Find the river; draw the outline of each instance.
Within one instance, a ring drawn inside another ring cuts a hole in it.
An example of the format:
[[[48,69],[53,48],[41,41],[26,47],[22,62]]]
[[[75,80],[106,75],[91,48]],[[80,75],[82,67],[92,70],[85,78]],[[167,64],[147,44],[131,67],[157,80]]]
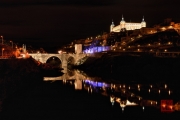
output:
[[[103,119],[145,119],[149,118],[154,119],[161,119],[165,117],[170,119],[172,118],[176,118],[180,116],[180,102],[179,85],[170,84],[169,82],[161,81],[153,82],[149,83],[136,80],[123,81],[121,78],[118,80],[109,79],[104,79],[100,77],[94,77],[88,76],[77,69],[76,71],[73,71],[71,75],[65,74],[63,76],[55,77],[44,77],[44,82],[41,84],[33,88],[29,88],[28,90],[19,92],[6,102],[3,108],[1,115],[1,119],[8,120],[17,119],[28,120],[32,120],[36,119],[40,120],[69,119],[82,119],[86,120]]]

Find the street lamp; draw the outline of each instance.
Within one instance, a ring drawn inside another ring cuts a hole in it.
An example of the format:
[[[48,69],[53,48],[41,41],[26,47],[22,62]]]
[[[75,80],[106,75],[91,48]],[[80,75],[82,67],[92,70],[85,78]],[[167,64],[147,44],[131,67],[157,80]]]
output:
[[[12,50],[13,48],[13,41],[9,41],[12,43]]]
[[[4,48],[2,48],[2,56],[3,58],[3,54]]]
[[[2,40],[2,45],[3,43],[3,36],[1,36]]]

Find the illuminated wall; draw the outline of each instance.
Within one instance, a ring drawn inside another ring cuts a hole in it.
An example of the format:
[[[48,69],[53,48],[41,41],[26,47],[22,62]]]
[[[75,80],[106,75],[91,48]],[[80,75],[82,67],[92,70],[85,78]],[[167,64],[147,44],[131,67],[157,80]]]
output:
[[[146,22],[145,22],[143,17],[142,22],[138,23],[125,22],[123,16],[122,19],[119,25],[115,26],[113,22],[112,23],[110,27],[110,32],[120,32],[121,29],[125,28],[127,30],[131,30],[140,29],[144,27],[146,27]]]
[[[84,50],[83,52],[86,53],[96,53],[100,52],[107,51],[111,50],[111,47],[109,46],[97,46],[95,47],[89,48]]]

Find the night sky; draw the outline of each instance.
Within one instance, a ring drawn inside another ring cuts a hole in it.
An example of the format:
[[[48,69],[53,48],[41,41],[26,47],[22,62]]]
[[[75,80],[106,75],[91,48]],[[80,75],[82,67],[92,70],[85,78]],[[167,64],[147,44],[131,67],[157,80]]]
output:
[[[5,40],[12,40],[16,43],[23,44],[37,48],[43,47],[47,52],[54,52],[63,45],[71,43],[73,40],[85,38],[102,34],[102,32],[109,32],[109,28],[112,20],[112,18],[116,26],[121,21],[122,13],[126,22],[141,22],[143,15],[147,24],[147,27],[151,27],[155,24],[162,22],[166,18],[171,18],[176,21],[180,21],[180,11],[179,7],[178,0],[0,0],[0,34],[3,35]]]

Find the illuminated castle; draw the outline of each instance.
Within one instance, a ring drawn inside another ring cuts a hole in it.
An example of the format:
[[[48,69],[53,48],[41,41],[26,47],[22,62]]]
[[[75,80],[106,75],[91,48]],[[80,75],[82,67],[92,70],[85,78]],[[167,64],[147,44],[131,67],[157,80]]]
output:
[[[115,27],[113,20],[112,23],[110,26],[110,32],[120,32],[120,30],[125,28],[126,30],[130,30],[141,29],[142,27],[146,27],[146,22],[144,20],[144,16],[141,23],[139,23],[125,22],[125,21],[122,15],[122,20],[120,21],[120,25],[116,26]]]

